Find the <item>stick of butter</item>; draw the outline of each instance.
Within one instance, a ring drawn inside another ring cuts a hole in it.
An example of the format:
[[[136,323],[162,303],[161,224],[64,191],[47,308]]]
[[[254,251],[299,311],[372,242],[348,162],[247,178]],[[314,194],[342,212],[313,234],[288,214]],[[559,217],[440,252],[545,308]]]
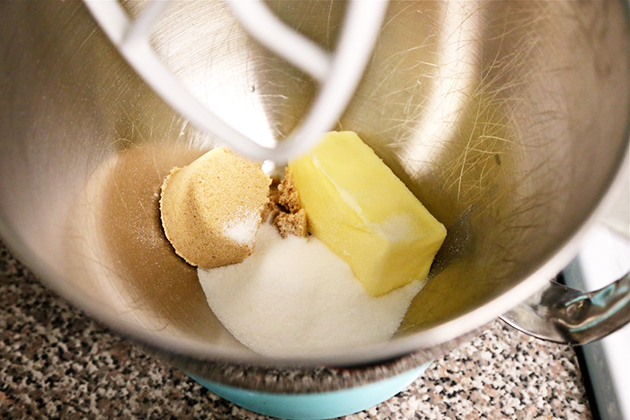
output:
[[[313,234],[350,265],[355,275],[370,295],[379,296],[416,280],[422,280],[427,276],[434,257],[446,236],[446,230],[368,146],[353,132],[331,132],[310,152],[289,163],[289,169],[298,192],[301,204],[308,216],[310,229]]]

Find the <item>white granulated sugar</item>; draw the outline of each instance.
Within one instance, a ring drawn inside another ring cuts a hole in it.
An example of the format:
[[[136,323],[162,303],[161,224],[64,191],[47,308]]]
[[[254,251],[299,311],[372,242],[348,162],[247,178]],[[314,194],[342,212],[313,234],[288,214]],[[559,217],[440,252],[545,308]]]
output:
[[[209,305],[219,319],[235,338],[257,353],[270,356],[304,355],[324,350],[382,342],[389,340],[398,328],[411,301],[423,286],[424,281],[417,281],[377,298],[369,296],[353,274],[350,266],[314,237],[308,239],[291,236],[283,240],[272,225],[262,224],[259,230],[253,254],[240,263],[209,270],[198,269],[198,275]]]
[[[260,221],[260,213],[256,211],[245,212],[241,209],[228,223],[223,226],[223,235],[239,244],[245,245],[249,245],[253,244]]]

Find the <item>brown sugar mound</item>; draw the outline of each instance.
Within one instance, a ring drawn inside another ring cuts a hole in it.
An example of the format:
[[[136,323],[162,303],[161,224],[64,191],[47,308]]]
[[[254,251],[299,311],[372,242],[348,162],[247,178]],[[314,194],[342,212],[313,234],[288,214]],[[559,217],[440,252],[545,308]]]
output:
[[[298,192],[293,182],[290,171],[286,168],[283,181],[276,180],[272,183],[269,194],[270,200],[266,213],[278,230],[281,236],[285,238],[289,235],[304,237],[308,236],[308,218],[305,210],[301,208]]]
[[[271,223],[275,220],[275,217],[279,214],[280,210],[278,206],[279,195],[278,186],[281,181],[279,176],[272,176],[268,196],[268,201],[263,210],[262,215],[262,219]]]
[[[178,255],[192,265],[207,269],[241,262],[252,253],[256,234],[262,220],[262,212],[269,200],[268,192],[271,180],[256,163],[249,161],[221,146],[210,151],[184,168],[173,168],[162,185],[160,204],[161,219],[166,236]]]
[[[288,211],[288,213],[297,213],[301,208],[298,192],[293,181],[290,170],[285,169],[284,178],[278,187],[278,204]]]
[[[279,212],[274,220],[274,224],[277,228],[281,236],[285,239],[288,235],[292,235],[300,237],[304,237],[308,236],[308,227],[306,211],[303,208],[294,213],[289,213]]]

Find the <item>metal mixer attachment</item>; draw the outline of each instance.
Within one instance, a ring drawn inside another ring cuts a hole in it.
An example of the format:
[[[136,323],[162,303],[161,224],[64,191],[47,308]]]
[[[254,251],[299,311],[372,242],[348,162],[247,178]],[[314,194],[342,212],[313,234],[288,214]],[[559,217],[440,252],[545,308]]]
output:
[[[129,64],[162,99],[197,127],[215,136],[218,140],[237,152],[256,160],[270,160],[280,164],[310,149],[324,132],[332,128],[346,108],[361,78],[379,33],[387,6],[387,1],[350,1],[345,16],[340,38],[335,51],[330,53],[281,22],[261,0],[225,0],[235,17],[256,40],[306,73],[319,83],[320,89],[310,110],[301,123],[286,139],[276,143],[274,147],[266,147],[245,135],[212,113],[193,96],[156,54],[150,44],[151,32],[169,6],[170,2],[150,0],[136,19],[131,19],[119,1],[83,0],[98,23]]]

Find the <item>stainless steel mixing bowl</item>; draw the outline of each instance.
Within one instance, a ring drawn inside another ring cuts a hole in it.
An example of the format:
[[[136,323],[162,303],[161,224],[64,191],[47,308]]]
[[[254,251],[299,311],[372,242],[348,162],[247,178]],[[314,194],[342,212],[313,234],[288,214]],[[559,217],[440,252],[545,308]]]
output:
[[[12,249],[50,287],[110,327],[196,373],[215,362],[253,366],[344,366],[380,362],[412,353],[419,363],[437,355],[463,336],[513,308],[544,287],[573,257],[580,237],[606,200],[628,150],[630,59],[627,4],[614,0],[582,1],[392,1],[372,59],[357,92],[337,128],[357,131],[437,218],[449,228],[450,243],[427,286],[413,302],[397,334],[390,342],[290,359],[267,359],[252,353],[229,335],[207,306],[194,270],[176,257],[162,233],[157,212],[158,187],[170,167],[190,163],[213,141],[166,106],[132,71],[108,41],[80,1],[0,1],[0,234]],[[316,94],[316,86],[308,77],[248,38],[220,1],[184,1],[172,6],[152,37],[156,50],[188,87],[209,108],[249,135],[281,139],[298,123]],[[285,22],[330,49],[334,46],[345,4],[337,1],[269,2]],[[142,8],[142,2],[128,1],[124,5],[132,16]]]

